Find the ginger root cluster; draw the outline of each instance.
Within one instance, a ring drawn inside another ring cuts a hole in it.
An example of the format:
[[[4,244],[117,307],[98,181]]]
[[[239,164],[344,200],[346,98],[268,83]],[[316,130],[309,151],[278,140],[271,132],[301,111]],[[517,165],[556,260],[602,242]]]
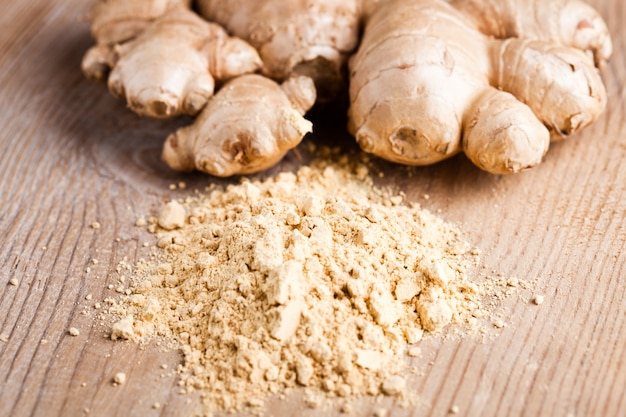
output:
[[[518,172],[540,163],[551,142],[572,135],[597,120],[608,102],[600,74],[613,52],[607,25],[593,8],[579,0],[317,0],[135,0],[97,0],[90,20],[96,44],[84,55],[83,72],[92,79],[106,81],[113,95],[126,99],[129,108],[143,117],[168,118],[183,114],[197,116],[194,123],[171,134],[164,145],[163,158],[173,170],[200,170],[219,177],[256,172],[272,167],[314,127],[304,116],[316,102],[327,102],[349,90],[348,128],[363,150],[388,160],[409,165],[430,165],[463,151],[479,168],[497,174]]]

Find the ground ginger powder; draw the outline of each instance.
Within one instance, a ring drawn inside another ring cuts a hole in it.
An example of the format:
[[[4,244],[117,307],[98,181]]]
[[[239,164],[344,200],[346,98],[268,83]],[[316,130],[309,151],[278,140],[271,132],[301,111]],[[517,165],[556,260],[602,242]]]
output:
[[[424,332],[436,332],[450,323],[471,320],[473,312],[480,308],[481,287],[467,279],[468,274],[478,263],[478,253],[465,242],[455,228],[419,207],[403,205],[403,198],[375,187],[365,164],[327,156],[299,169],[296,173],[285,172],[263,181],[246,180],[226,188],[214,187],[183,200],[168,203],[150,225],[158,240],[154,257],[137,265],[130,295],[124,296],[116,309],[122,319],[113,326],[111,338],[145,341],[159,335],[174,340],[182,351],[181,383],[187,391],[201,390],[207,409],[234,411],[250,406],[259,408],[270,395],[303,386],[311,398],[356,397],[366,395],[403,395],[405,389],[407,346],[420,340]]]

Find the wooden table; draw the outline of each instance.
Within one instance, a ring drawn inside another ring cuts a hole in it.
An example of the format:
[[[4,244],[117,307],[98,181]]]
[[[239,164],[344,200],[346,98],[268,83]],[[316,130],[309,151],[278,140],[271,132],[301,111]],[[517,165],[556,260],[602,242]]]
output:
[[[169,171],[159,159],[161,142],[178,122],[156,122],[134,116],[100,86],[86,80],[79,70],[82,55],[92,42],[84,17],[90,2],[76,0],[3,2],[0,15],[0,156],[0,360],[0,416],[187,416],[198,408],[198,397],[179,395],[176,376],[160,367],[174,368],[180,359],[176,352],[164,353],[155,348],[109,341],[92,304],[116,293],[107,287],[116,282],[111,273],[124,256],[131,262],[148,252],[142,244],[151,237],[132,224],[139,215],[155,210],[165,198],[184,195],[216,180],[199,174],[181,175]],[[612,28],[616,53],[604,75],[609,95],[609,109],[595,126],[563,143],[554,144],[541,166],[516,176],[499,177],[480,172],[461,156],[432,167],[412,169],[381,163],[386,182],[406,192],[410,201],[416,201],[460,226],[472,243],[483,250],[484,262],[503,274],[537,282],[534,293],[545,295],[545,303],[537,306],[528,301],[532,293],[506,299],[499,308],[508,324],[490,341],[433,339],[422,343],[423,356],[414,360],[424,373],[409,380],[424,405],[403,409],[387,398],[379,405],[388,408],[390,416],[445,416],[454,404],[463,416],[626,416],[626,131],[624,101],[626,77],[626,3],[620,0],[593,0]],[[323,416],[340,412],[307,410],[297,394],[272,402],[267,416]],[[355,403],[352,416],[371,416],[374,405],[368,400]],[[125,371],[129,382],[116,388],[111,382],[113,374]],[[292,153],[276,170],[288,169],[299,161]],[[168,185],[185,180],[188,190],[169,191]],[[72,326],[81,332],[75,338],[67,333]],[[101,229],[89,227],[99,221]]]

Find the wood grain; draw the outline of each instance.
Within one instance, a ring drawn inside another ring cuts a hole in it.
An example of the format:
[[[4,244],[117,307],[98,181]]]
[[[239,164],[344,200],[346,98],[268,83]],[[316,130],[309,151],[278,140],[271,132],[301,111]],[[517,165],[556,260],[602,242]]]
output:
[[[4,2],[0,19],[0,188],[0,332],[8,340],[0,342],[0,416],[186,416],[198,411],[198,395],[179,395],[176,376],[160,367],[174,368],[181,358],[177,353],[108,340],[94,303],[116,293],[107,287],[116,283],[115,268],[125,257],[131,262],[148,253],[142,243],[151,238],[132,226],[138,216],[155,209],[165,198],[184,195],[190,191],[169,191],[168,184],[184,180],[190,189],[202,187],[216,180],[199,174],[181,175],[167,170],[158,158],[162,140],[177,124],[136,118],[101,87],[84,79],[79,70],[80,58],[92,42],[83,18],[90,2],[74,0],[50,1]],[[485,263],[503,274],[537,282],[535,292],[545,295],[545,303],[537,307],[528,301],[531,293],[505,300],[499,307],[508,325],[486,342],[470,339],[432,339],[421,342],[423,356],[413,362],[421,372],[409,378],[419,398],[419,405],[404,409],[388,398],[376,405],[370,398],[355,402],[352,416],[370,416],[375,407],[385,407],[393,417],[445,416],[454,404],[463,416],[626,416],[626,125],[625,121],[626,45],[626,4],[620,0],[592,0],[612,29],[616,54],[603,75],[609,92],[609,109],[596,125],[568,141],[553,145],[543,164],[529,172],[509,177],[496,177],[478,171],[461,157],[427,168],[407,168],[379,162],[386,183],[406,192],[410,201],[417,201],[460,226],[468,238],[483,251]],[[267,416],[323,416],[340,414],[332,410],[307,410],[297,392],[283,400],[272,400]],[[293,153],[270,173],[296,166],[299,158]],[[127,384],[116,387],[111,383],[114,373],[122,371],[129,375]],[[81,334],[73,338],[66,331],[73,325]],[[345,143],[345,136],[335,133],[334,140]],[[95,221],[103,225],[99,230],[89,226]]]

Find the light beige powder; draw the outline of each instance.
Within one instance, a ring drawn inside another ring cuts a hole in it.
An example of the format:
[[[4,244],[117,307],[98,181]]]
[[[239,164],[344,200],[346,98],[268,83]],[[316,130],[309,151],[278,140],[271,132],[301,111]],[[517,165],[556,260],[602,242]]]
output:
[[[405,349],[428,332],[437,332],[451,322],[466,323],[482,316],[480,302],[484,289],[467,278],[479,263],[478,252],[472,249],[455,228],[416,205],[403,205],[403,195],[393,195],[374,186],[365,163],[352,163],[325,150],[325,155],[294,173],[283,173],[261,182],[248,180],[223,188],[215,187],[182,201],[169,203],[147,225],[158,237],[154,257],[136,266],[130,293],[109,309],[123,317],[112,328],[111,338],[145,341],[159,335],[174,340],[185,356],[179,372],[186,391],[201,390],[207,410],[238,410],[244,407],[260,407],[268,397],[295,387],[305,387],[312,406],[320,405],[319,398],[350,397],[382,394],[403,397],[406,389]]]

